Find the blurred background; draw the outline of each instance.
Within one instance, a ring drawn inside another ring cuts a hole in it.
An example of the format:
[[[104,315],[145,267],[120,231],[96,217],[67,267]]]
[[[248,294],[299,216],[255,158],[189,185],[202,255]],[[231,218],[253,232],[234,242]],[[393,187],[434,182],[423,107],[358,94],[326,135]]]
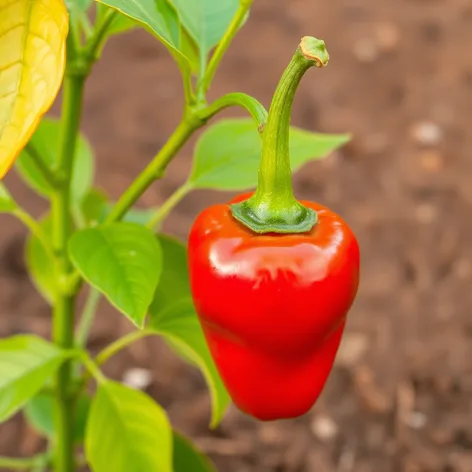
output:
[[[360,290],[334,370],[322,397],[310,414],[295,421],[261,424],[231,409],[218,431],[208,431],[210,404],[205,382],[198,372],[182,363],[159,340],[144,340],[109,363],[108,372],[118,378],[141,383],[144,388],[166,407],[176,428],[190,435],[214,460],[220,472],[472,472],[472,164],[472,54],[472,2],[468,0],[256,0],[251,17],[235,41],[218,74],[211,96],[234,91],[249,92],[268,106],[277,81],[303,34],[325,38],[332,58],[328,69],[310,73],[303,81],[296,100],[293,124],[312,130],[354,133],[354,141],[326,160],[309,164],[296,177],[297,196],[321,202],[341,214],[357,233],[362,249],[362,274]],[[116,198],[163,144],[178,122],[183,104],[178,70],[166,50],[146,32],[137,31],[111,41],[88,83],[83,129],[97,151],[99,184]],[[50,310],[31,287],[23,260],[24,228],[3,216],[0,231],[0,336],[32,331],[48,336]],[[184,200],[165,224],[166,232],[185,238],[195,216],[207,205],[227,200],[231,195],[201,191]],[[30,454],[42,446],[41,442],[19,417],[0,427],[0,454]],[[170,166],[167,176],[142,197],[142,206],[159,205],[187,177],[192,157],[191,143]],[[103,302],[90,345],[95,350],[130,329],[129,323]],[[12,172],[6,180],[18,200],[38,215],[45,209],[44,203],[28,192]]]

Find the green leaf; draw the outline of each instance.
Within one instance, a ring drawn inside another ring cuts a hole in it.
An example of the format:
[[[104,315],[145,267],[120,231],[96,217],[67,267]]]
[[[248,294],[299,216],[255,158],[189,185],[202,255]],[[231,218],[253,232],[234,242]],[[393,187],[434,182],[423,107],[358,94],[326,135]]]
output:
[[[178,301],[191,296],[188,268],[187,251],[185,245],[176,239],[165,235],[159,235],[158,238],[163,254],[163,269],[161,279],[155,293],[153,301],[149,310],[156,315],[162,310]]]
[[[57,151],[59,142],[60,130],[60,122],[49,118],[43,118],[37,129],[26,147],[21,153],[16,162],[16,169],[25,182],[38,193],[48,198],[52,195],[53,190],[49,183],[45,180],[41,172],[37,166],[31,154],[33,152],[37,152],[47,166],[52,170],[57,163]],[[73,179],[71,185],[71,191],[73,203],[78,205],[88,190],[93,180],[94,168],[94,160],[93,153],[90,146],[85,138],[81,136],[78,141],[76,151]]]
[[[152,305],[150,311],[150,329],[163,336],[184,358],[200,368],[205,377],[211,392],[213,404],[213,410],[211,426],[216,427],[223,417],[230,400],[229,396],[220,378],[206,343],[205,338],[191,299],[180,300],[160,311],[154,313]]]
[[[56,282],[57,278],[55,264],[50,255],[45,249],[41,241],[34,235],[30,233],[27,240],[25,250],[25,258],[31,280],[38,291],[48,303],[52,305],[54,301],[56,290]],[[40,224],[45,234],[51,234],[52,228],[52,224],[50,218],[45,218]]]
[[[15,413],[44,386],[45,382],[52,376],[64,359],[64,353],[57,347],[36,336],[17,336],[0,340],[0,421],[4,421]]]
[[[17,207],[16,203],[4,185],[0,182],[0,213],[10,213],[14,211]]]
[[[182,23],[199,47],[202,60],[206,58],[210,50],[220,42],[237,10],[239,5],[239,0],[172,0],[179,13]]]
[[[200,53],[199,48],[193,39],[187,31],[182,27],[181,45],[180,49],[186,57],[190,65],[191,71],[196,77],[199,75],[199,71],[201,66],[199,57]]]
[[[54,419],[54,400],[52,394],[48,393],[41,393],[29,401],[25,407],[24,412],[26,418],[29,424],[40,434],[46,437],[53,439],[55,434]],[[84,393],[79,399],[76,404],[75,414],[74,437],[75,442],[79,443],[83,442],[85,435],[85,430],[91,403],[90,397]]]
[[[122,222],[83,230],[74,234],[70,241],[69,250],[71,258],[75,266],[90,285],[101,291],[116,308],[122,312],[138,327],[143,327],[144,321],[148,308],[152,301],[162,270],[162,258],[161,249],[157,240],[152,232],[146,228],[135,224]]]
[[[178,433],[174,431],[173,442],[174,445],[173,450],[173,472],[216,472],[216,468],[208,457],[198,450],[195,447],[189,440]]]
[[[81,206],[81,213],[84,220],[88,226],[95,226],[104,222],[115,204],[108,201],[108,197],[102,190],[92,188],[82,201]],[[135,223],[144,226],[149,222],[154,214],[154,211],[133,208],[127,212],[122,221],[126,222]]]
[[[181,52],[180,47],[180,25],[177,13],[173,6],[166,0],[97,0],[102,4],[110,7],[135,20],[148,29],[167,47],[179,63],[185,65],[188,69],[188,61]]]
[[[196,145],[194,164],[190,179],[191,185],[195,188],[203,188],[225,190],[242,190],[256,187],[262,141],[252,120],[246,119],[233,119],[231,120],[223,120],[207,129]],[[292,169],[296,171],[308,161],[322,158],[349,141],[349,135],[330,135],[314,133],[291,127],[290,148]]]
[[[53,403],[53,399],[51,395],[47,393],[40,393],[29,401],[24,408],[24,415],[30,425],[40,434],[47,437],[52,437],[54,433]]]
[[[87,226],[96,226],[104,222],[105,216],[105,211],[108,201],[108,197],[105,192],[100,189],[92,188],[84,197],[81,202],[80,208],[81,214]]]
[[[123,14],[119,13],[119,14],[115,16],[107,31],[107,36],[117,35],[131,30],[139,26],[138,23],[131,18]]]
[[[43,115],[48,111],[55,100],[64,76],[66,53],[66,40],[68,33],[69,15],[62,0],[35,0],[34,2],[1,0],[0,5],[0,166],[0,181],[4,177],[34,132]]]
[[[172,463],[172,431],[165,412],[148,396],[142,392],[128,388],[123,385],[111,381],[100,385],[97,395],[92,404],[89,420],[87,427],[85,447],[87,460],[94,472],[142,472],[146,471],[165,472],[173,472]]]

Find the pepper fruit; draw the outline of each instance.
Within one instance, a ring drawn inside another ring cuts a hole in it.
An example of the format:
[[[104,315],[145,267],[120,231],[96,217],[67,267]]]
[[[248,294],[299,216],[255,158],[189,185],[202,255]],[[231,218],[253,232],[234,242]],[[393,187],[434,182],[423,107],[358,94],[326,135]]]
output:
[[[291,110],[296,89],[303,75],[310,66],[325,66],[329,58],[323,41],[305,36],[280,82],[273,99],[264,131],[258,187],[255,193],[242,195],[227,204],[211,206],[199,215],[192,228],[189,240],[189,262],[193,300],[209,347],[220,374],[235,404],[246,413],[261,420],[273,420],[297,417],[307,412],[317,400],[328,378],[340,343],[348,312],[357,293],[360,261],[359,247],[353,232],[339,216],[323,206],[312,202],[297,201],[293,195],[289,156],[289,129]]]

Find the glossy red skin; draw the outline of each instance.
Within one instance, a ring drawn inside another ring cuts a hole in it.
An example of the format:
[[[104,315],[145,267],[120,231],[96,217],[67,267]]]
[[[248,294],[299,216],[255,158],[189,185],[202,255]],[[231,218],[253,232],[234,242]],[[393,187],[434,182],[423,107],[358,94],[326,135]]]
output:
[[[360,256],[358,243],[352,231],[340,217],[325,207],[311,202],[302,203],[318,212],[319,222],[310,233],[285,235],[276,234],[257,235],[232,218],[229,205],[215,205],[202,212],[194,223],[189,239],[189,263],[193,298],[211,352],[221,376],[235,404],[246,413],[261,420],[271,420],[293,418],[304,414],[314,405],[324,386],[332,367],[340,342],[347,314],[354,300],[358,288]],[[249,198],[247,193],[236,198],[231,203]]]

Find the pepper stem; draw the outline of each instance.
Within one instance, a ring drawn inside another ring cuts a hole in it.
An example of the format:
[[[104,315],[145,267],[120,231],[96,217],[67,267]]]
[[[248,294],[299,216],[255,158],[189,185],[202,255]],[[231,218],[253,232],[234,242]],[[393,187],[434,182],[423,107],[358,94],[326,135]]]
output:
[[[310,231],[317,222],[317,215],[315,211],[304,206],[296,200],[293,194],[292,179],[290,164],[289,138],[291,114],[296,91],[305,72],[313,66],[320,68],[326,66],[330,60],[324,41],[311,37],[304,37],[280,81],[273,98],[264,132],[257,190],[250,199],[230,206],[233,217],[256,233],[301,233]]]

